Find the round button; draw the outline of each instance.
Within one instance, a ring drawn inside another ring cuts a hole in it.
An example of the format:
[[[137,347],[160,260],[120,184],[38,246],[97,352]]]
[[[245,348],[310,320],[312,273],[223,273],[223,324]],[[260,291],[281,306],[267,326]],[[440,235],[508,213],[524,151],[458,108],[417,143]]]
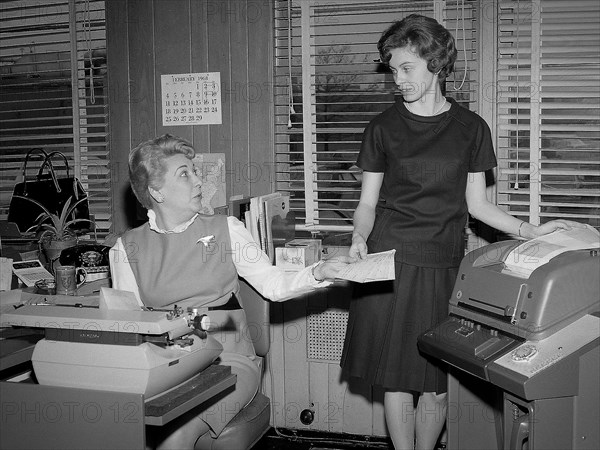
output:
[[[210,331],[212,325],[209,316],[205,315],[203,316],[202,317],[200,323],[202,330],[206,331]]]
[[[537,348],[533,345],[525,345],[515,349],[512,353],[512,359],[516,361],[526,361],[532,358],[538,352]]]

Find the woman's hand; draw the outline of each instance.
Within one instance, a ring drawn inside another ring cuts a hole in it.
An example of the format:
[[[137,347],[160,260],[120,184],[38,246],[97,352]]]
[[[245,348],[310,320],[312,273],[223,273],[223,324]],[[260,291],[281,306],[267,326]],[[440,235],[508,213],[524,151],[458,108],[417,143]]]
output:
[[[561,229],[565,230],[569,230],[573,228],[586,228],[586,225],[579,222],[570,221],[570,220],[559,219],[548,222],[538,226],[526,223],[523,225],[523,229],[521,233],[522,236],[529,239],[539,237]]]
[[[328,260],[324,260],[313,268],[313,275],[316,281],[323,281],[327,279],[332,280],[336,278],[338,273],[343,269],[349,264],[357,261],[356,259],[348,256],[340,256],[342,257],[332,258]]]
[[[352,238],[352,243],[349,252],[349,256],[356,259],[365,259],[368,253],[368,248],[365,239],[361,235],[357,233],[353,233]]]

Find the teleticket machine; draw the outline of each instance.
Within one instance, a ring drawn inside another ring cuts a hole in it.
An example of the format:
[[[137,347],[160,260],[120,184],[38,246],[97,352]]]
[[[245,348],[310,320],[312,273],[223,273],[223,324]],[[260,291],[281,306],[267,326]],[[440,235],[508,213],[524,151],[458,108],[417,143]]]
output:
[[[600,415],[600,347],[600,256],[597,248],[565,251],[536,267],[529,274],[511,270],[509,260],[521,243],[517,241],[506,241],[490,245],[469,253],[463,259],[450,302],[448,319],[419,337],[420,351],[449,363],[447,424],[448,428],[448,448],[454,450],[510,449],[531,450],[599,449],[600,445],[599,419]]]

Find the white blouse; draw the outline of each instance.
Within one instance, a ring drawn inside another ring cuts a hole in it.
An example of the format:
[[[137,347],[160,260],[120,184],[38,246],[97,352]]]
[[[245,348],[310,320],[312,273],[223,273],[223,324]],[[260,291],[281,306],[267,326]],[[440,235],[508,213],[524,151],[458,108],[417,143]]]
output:
[[[227,220],[230,235],[233,261],[239,276],[243,278],[250,284],[263,296],[272,301],[283,301],[300,296],[319,288],[328,286],[332,283],[328,281],[317,282],[312,274],[314,264],[298,272],[285,272],[280,268],[272,265],[268,257],[253,239],[251,234],[240,220],[228,215]],[[110,251],[110,266],[113,288],[133,292],[138,300],[142,304],[136,280],[128,261],[127,256],[120,237]],[[183,231],[196,219],[197,215],[184,224],[171,231],[161,230],[156,224],[155,212],[149,209],[148,214],[150,229],[160,233],[177,233]]]

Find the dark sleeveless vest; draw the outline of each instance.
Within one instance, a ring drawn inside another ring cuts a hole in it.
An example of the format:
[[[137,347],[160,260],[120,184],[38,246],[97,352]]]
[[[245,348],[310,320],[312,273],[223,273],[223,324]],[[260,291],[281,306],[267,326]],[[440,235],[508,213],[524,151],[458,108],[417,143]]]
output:
[[[121,237],[128,259],[138,285],[141,299],[146,306],[157,308],[169,308],[174,305],[182,307],[216,306],[224,304],[228,301],[232,292],[237,293],[239,289],[237,273],[233,260],[227,217],[223,215],[206,216],[198,215],[194,222],[183,232],[162,234],[151,230],[148,223],[127,232]],[[214,238],[208,245],[198,240],[214,234]]]

